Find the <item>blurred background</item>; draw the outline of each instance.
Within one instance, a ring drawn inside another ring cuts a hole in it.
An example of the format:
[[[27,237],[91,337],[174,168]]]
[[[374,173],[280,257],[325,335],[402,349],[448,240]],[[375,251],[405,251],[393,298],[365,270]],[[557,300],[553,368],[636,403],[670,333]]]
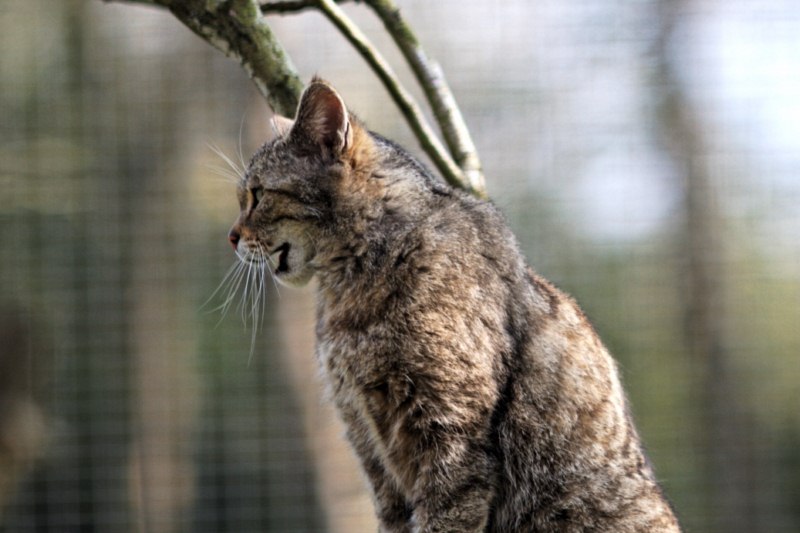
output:
[[[313,291],[267,287],[267,314],[254,340],[238,308],[221,318],[221,296],[211,296],[235,260],[225,236],[238,211],[232,183],[219,174],[226,164],[211,147],[244,160],[268,137],[270,112],[240,67],[203,42],[163,10],[94,0],[4,0],[0,6],[0,532],[113,532],[334,532],[375,531],[375,522],[359,473],[322,392],[313,357]],[[576,297],[618,359],[638,424],[659,478],[688,532],[800,532],[800,7],[795,0],[505,0],[398,0],[425,47],[444,67],[482,157],[491,197],[505,212],[534,268]],[[336,84],[353,110],[375,129],[419,152],[415,141],[377,80],[323,16],[311,12],[268,19],[306,81],[316,72]],[[411,85],[411,78],[372,12],[358,4],[345,6]]]

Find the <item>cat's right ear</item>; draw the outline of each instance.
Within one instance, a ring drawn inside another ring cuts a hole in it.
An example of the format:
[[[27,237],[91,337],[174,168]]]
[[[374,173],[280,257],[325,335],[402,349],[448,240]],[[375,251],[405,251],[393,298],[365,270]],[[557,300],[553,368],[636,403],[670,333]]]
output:
[[[277,138],[285,137],[291,130],[293,126],[295,121],[286,117],[279,115],[275,115],[270,119],[270,123],[274,136]]]

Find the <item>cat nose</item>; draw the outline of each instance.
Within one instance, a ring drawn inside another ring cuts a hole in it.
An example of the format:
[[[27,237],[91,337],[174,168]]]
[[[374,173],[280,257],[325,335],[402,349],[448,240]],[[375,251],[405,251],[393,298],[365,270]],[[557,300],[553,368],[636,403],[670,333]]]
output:
[[[228,239],[232,246],[234,250],[237,250],[238,243],[240,239],[240,235],[235,229],[231,229],[228,235]]]

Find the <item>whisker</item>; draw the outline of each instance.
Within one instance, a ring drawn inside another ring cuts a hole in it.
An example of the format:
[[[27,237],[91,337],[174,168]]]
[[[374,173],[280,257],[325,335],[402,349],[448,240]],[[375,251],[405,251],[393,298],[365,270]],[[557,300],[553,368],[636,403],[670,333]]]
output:
[[[245,264],[243,262],[239,262],[235,277],[233,278],[224,302],[221,308],[222,315],[221,319],[227,315],[238,291],[246,272]]]
[[[252,263],[248,261],[246,265],[246,275],[244,278],[244,286],[240,303],[238,309],[239,309],[244,326],[247,327],[247,301],[251,296],[251,292],[252,268]]]
[[[225,291],[226,295],[221,305],[208,310],[209,313],[221,310],[224,317],[233,294],[235,293],[242,275],[243,265],[241,261],[235,261],[224,276],[222,280],[214,291],[205,302],[201,305],[201,309],[206,308],[211,301],[219,294]]]
[[[251,295],[250,310],[250,317],[252,318],[253,328],[255,331],[258,327],[257,323],[259,308],[259,302],[261,298],[261,294],[263,289],[261,285],[261,277],[260,275],[262,267],[253,265],[253,291]]]
[[[281,298],[280,288],[276,277],[274,273],[274,269],[278,267],[277,263],[273,260],[271,256],[265,255],[266,260],[265,263],[268,268],[268,272],[274,286],[279,299]]]
[[[223,302],[218,306],[213,309],[220,312],[220,317],[216,325],[217,327],[227,315],[234,300],[242,281],[245,270],[243,263],[237,262],[234,272],[229,278],[226,284],[227,286],[227,291]]]
[[[231,266],[215,289],[207,299],[201,304],[200,309],[205,309],[214,298],[227,284],[230,280],[234,273],[240,266],[240,262],[236,260]],[[212,308],[207,312],[212,312],[216,310],[216,308]]]
[[[208,147],[227,164],[237,177],[243,177],[245,173],[244,170],[244,165],[239,166],[219,148],[211,144],[208,144]]]
[[[245,329],[250,328],[251,345],[248,360],[249,366],[254,355],[258,332],[263,328],[267,302],[266,296],[268,275],[277,289],[278,285],[273,272],[275,261],[264,250],[259,248],[245,254],[236,251],[237,261],[227,271],[214,291],[201,308],[207,308],[214,299],[222,299],[221,303],[209,311],[220,311],[221,315],[218,325],[237,301],[236,307]]]
[[[250,352],[248,358],[248,366],[250,365],[255,349],[255,345],[258,332],[263,325],[263,319],[265,308],[265,299],[264,290],[265,292],[264,278],[265,262],[261,262],[253,268],[254,280],[253,288],[255,289],[251,297],[251,316],[252,320],[251,343]],[[259,258],[263,260],[263,252],[259,252]]]
[[[233,172],[233,171],[227,168],[218,166],[213,164],[204,165],[209,171],[223,179],[220,180],[228,183],[232,183],[238,185],[242,178],[242,176]]]

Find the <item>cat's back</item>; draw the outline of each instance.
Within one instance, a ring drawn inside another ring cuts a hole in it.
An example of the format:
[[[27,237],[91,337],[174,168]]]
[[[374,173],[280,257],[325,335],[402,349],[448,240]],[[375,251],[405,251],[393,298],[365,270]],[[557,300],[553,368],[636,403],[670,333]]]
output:
[[[491,483],[497,486],[488,531],[677,531],[677,524],[656,483],[632,423],[614,361],[575,301],[534,272],[527,264],[502,214],[494,205],[438,184],[429,184],[427,201],[414,198],[415,219],[388,247],[382,269],[365,284],[350,283],[356,295],[345,307],[347,313],[359,312],[366,322],[346,321],[358,325],[360,339],[364,332],[374,332],[377,340],[363,349],[375,363],[375,353],[391,353],[392,366],[363,364],[348,367],[347,373],[364,372],[361,383],[383,383],[383,376],[391,375],[387,391],[398,388],[390,383],[412,382],[419,399],[435,390],[437,406],[445,414],[439,423],[473,435],[478,447],[493,450],[497,464]],[[371,416],[389,411],[381,394],[370,398],[368,404],[379,407]],[[406,391],[388,394],[405,398]]]
[[[678,524],[656,481],[631,418],[616,364],[585,315],[574,300],[528,268],[526,274],[526,288],[510,293],[512,316],[507,318],[514,331],[510,355],[504,359],[502,390],[492,421],[493,445],[502,452],[503,473],[496,496],[492,531],[520,531],[677,532]]]
[[[492,401],[483,436],[498,458],[497,488],[490,524],[491,531],[678,531],[677,523],[656,482],[631,419],[615,363],[577,303],[528,267],[503,216],[489,203],[456,193],[437,204],[420,226],[418,265],[424,265],[422,276],[417,269],[418,297],[428,312],[417,314],[439,326],[441,333],[459,339],[479,355],[474,362],[441,365],[441,372],[451,376],[485,365],[492,370],[485,375],[488,383],[481,394]]]

